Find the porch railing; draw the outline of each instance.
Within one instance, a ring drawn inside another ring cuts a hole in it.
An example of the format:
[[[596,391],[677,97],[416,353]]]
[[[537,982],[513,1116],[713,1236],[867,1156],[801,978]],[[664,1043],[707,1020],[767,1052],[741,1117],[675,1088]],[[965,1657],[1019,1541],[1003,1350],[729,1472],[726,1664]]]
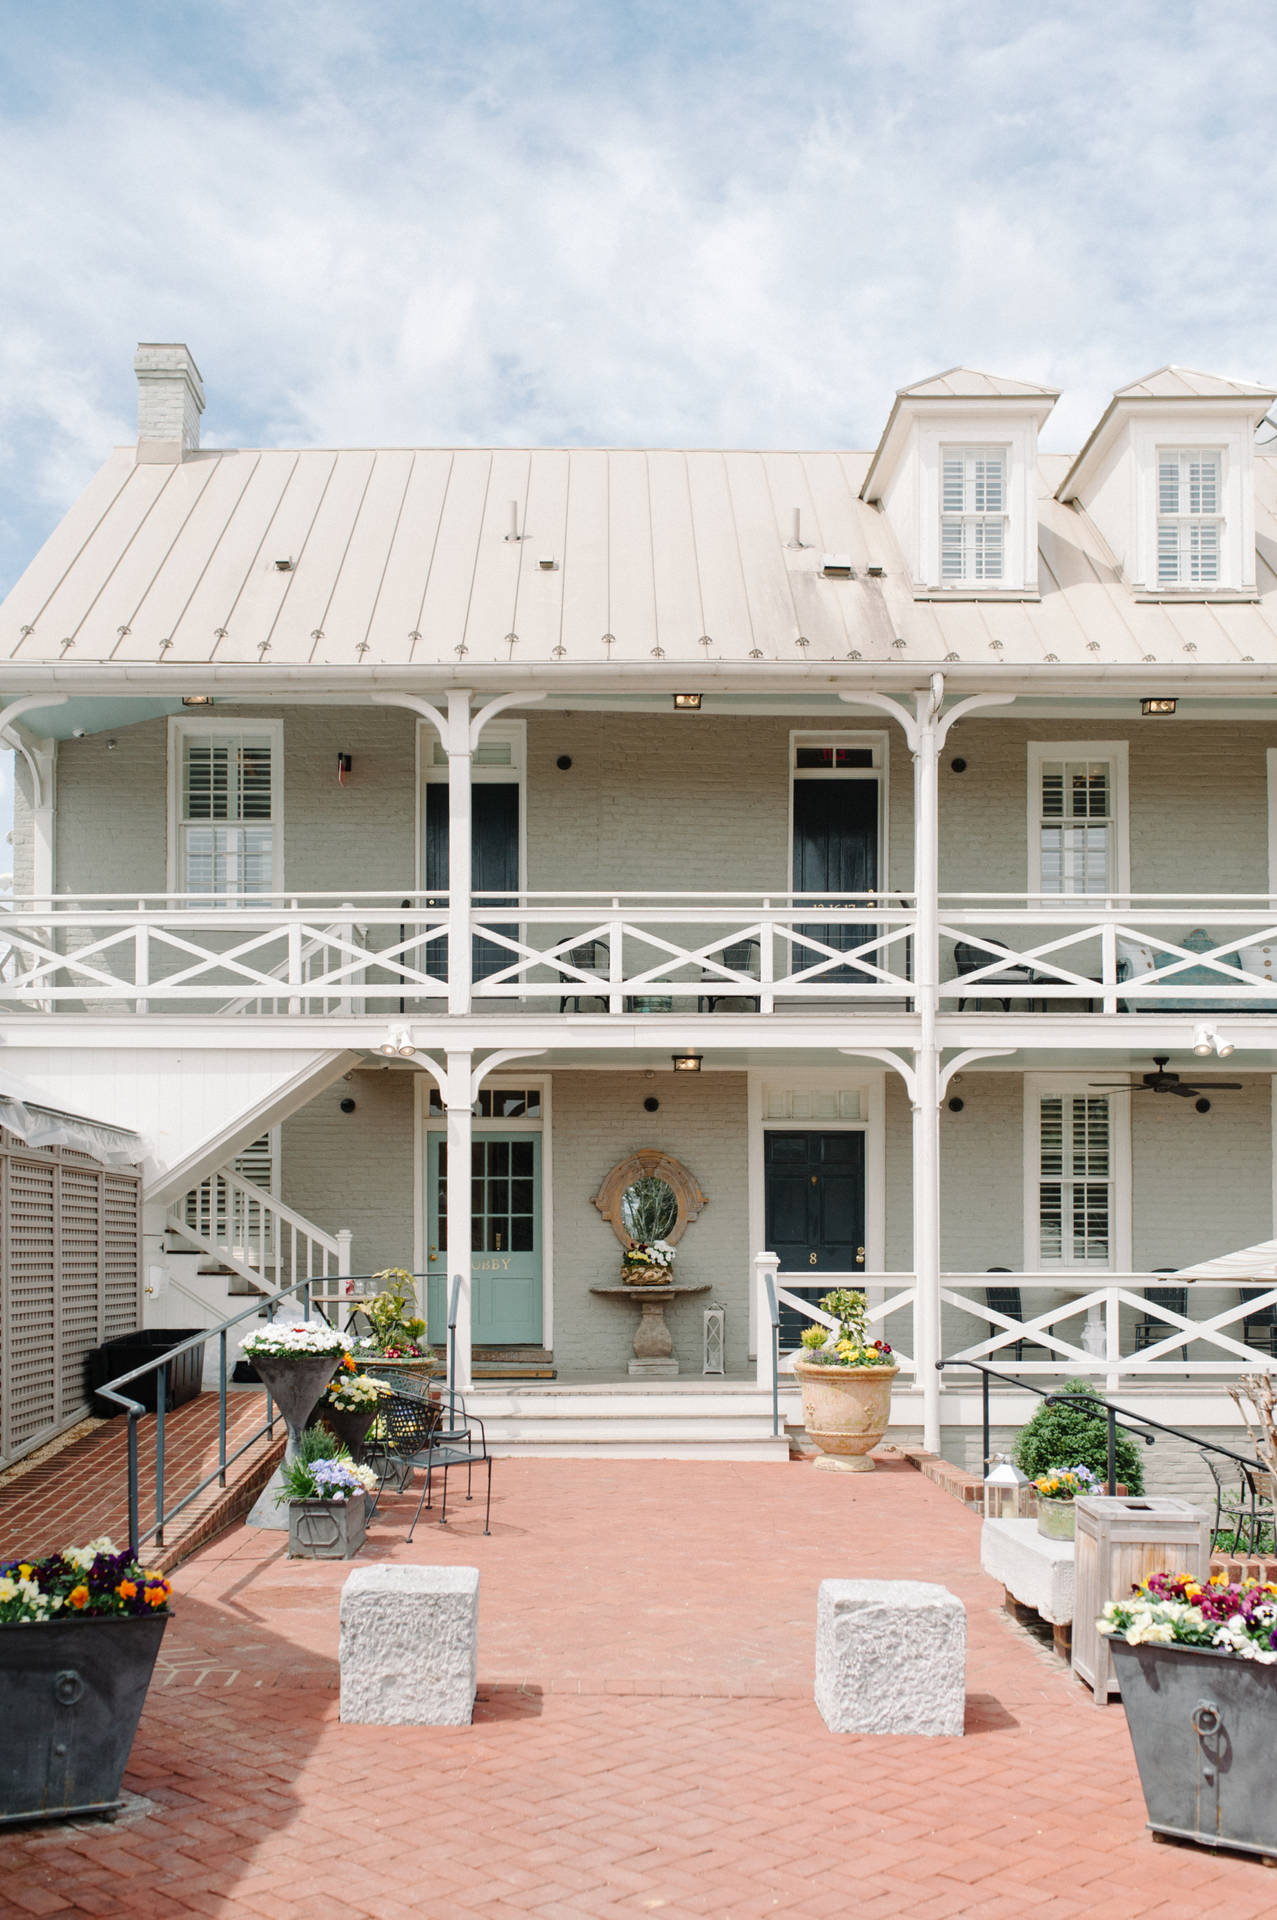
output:
[[[1250,1316],[1277,1306],[1277,1283],[1198,1280],[1187,1287],[1189,1313],[1181,1314],[1163,1302],[1172,1277],[1164,1274],[1003,1273],[941,1275],[940,1298],[946,1355],[952,1364],[1014,1365],[1015,1374],[1030,1382],[1084,1375],[1104,1382],[1106,1392],[1124,1386],[1189,1383],[1219,1387],[1243,1372],[1277,1364],[1277,1338],[1264,1323],[1264,1345],[1248,1344],[1244,1325]],[[785,1357],[769,1337],[768,1284],[777,1302],[815,1324],[834,1325],[805,1294],[848,1285],[867,1290],[870,1327],[892,1345],[907,1383],[915,1378],[913,1315],[917,1288],[912,1274],[783,1273],[774,1255],[760,1254],[754,1262],[758,1385],[770,1387],[774,1365],[784,1371]],[[989,1304],[987,1293],[1019,1288],[1024,1318],[1016,1319]]]
[[[214,1172],[167,1210],[168,1229],[266,1289],[313,1282],[316,1301],[341,1295],[336,1283],[350,1274],[352,1234],[345,1228],[331,1235],[280,1201],[268,1191],[226,1168]]]

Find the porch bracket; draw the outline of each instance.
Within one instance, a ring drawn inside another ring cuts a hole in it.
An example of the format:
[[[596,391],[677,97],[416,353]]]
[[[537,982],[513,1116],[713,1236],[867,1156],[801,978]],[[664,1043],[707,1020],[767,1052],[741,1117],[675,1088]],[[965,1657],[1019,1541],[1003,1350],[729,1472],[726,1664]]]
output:
[[[0,709],[0,741],[22,755],[32,780],[32,804],[37,808],[47,807],[50,803],[46,788],[47,755],[38,748],[34,750],[15,723],[29,711],[65,705],[69,696],[64,694],[23,697]]]
[[[913,1067],[891,1050],[869,1047],[850,1048],[844,1047],[838,1050],[848,1057],[873,1059],[883,1063],[901,1075],[911,1102],[916,1103],[916,1077]]]
[[[952,1079],[963,1067],[977,1060],[1011,1056],[1016,1050],[1012,1048],[987,1049],[979,1048],[969,1048],[958,1054],[946,1065],[941,1068],[939,1076],[939,1099],[942,1101]]]

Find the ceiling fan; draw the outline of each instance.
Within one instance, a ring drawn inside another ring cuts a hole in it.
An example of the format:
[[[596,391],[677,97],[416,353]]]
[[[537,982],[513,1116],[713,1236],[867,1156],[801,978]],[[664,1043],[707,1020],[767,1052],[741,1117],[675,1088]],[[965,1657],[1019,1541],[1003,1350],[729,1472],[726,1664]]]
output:
[[[1156,1070],[1142,1075],[1142,1084],[1133,1085],[1129,1082],[1107,1083],[1088,1083],[1095,1089],[1122,1090],[1160,1094],[1167,1093],[1186,1098],[1194,1098],[1207,1091],[1231,1091],[1242,1090],[1242,1083],[1193,1078],[1193,1083],[1184,1082],[1178,1074],[1165,1071],[1168,1056],[1154,1056]]]

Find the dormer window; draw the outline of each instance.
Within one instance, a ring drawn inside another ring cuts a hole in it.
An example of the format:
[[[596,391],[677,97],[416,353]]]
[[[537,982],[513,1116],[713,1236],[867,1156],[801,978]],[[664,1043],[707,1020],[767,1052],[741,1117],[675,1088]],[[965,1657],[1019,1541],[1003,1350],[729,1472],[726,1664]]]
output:
[[[1187,448],[1158,449],[1157,586],[1162,587],[1214,585],[1220,582],[1223,538],[1221,452],[1215,449]]]
[[[1006,546],[1007,454],[1004,448],[943,448],[942,456],[941,517],[941,579],[947,583],[1001,582],[1004,578]]]

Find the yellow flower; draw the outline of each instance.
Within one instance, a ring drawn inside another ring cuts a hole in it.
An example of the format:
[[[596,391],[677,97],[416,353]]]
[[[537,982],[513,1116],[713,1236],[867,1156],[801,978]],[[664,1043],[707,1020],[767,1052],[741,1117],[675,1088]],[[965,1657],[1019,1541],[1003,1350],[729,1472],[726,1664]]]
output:
[[[18,1568],[20,1578],[26,1580],[31,1578],[33,1569],[31,1564],[23,1563]]]

